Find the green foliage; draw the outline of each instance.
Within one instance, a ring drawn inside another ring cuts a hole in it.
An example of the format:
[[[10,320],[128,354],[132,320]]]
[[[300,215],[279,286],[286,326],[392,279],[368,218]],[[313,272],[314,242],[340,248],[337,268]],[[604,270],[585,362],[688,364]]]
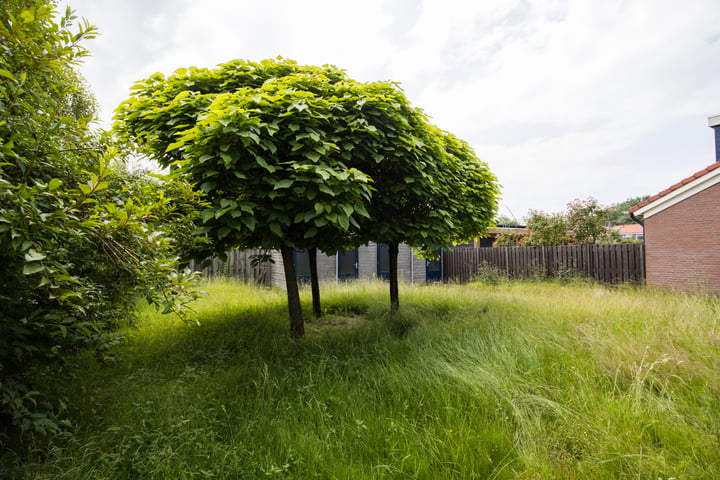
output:
[[[279,58],[258,63],[236,60],[211,69],[180,69],[168,77],[158,73],[135,84],[133,96],[118,107],[116,130],[164,165],[176,168],[175,172],[206,192],[211,203],[202,213],[203,230],[212,240],[215,253],[234,247],[291,248],[316,248],[327,253],[373,241],[394,246],[403,241],[432,255],[442,247],[468,240],[485,231],[494,216],[498,191],[496,180],[485,164],[479,161],[468,144],[430,125],[422,112],[412,107],[398,86],[390,82],[359,83],[348,78],[344,71],[331,66],[312,67]],[[286,272],[291,316],[293,309],[291,275]]]
[[[571,241],[568,230],[569,226],[564,215],[560,214],[549,214],[542,212],[531,210],[526,220],[526,224],[529,232],[523,244],[525,246],[549,246],[569,244]]]
[[[346,165],[340,144],[354,140],[341,130],[351,91],[343,72],[332,67],[309,67],[278,59],[255,63],[237,60],[212,69],[179,69],[169,78],[158,73],[136,84],[133,96],[118,107],[117,130],[165,165],[177,166],[175,173],[189,180],[208,195],[210,203],[202,213],[203,231],[213,238],[213,247],[217,253],[233,247],[317,247],[325,251],[335,251],[343,245],[351,227],[357,227],[357,217],[368,216],[365,206],[372,190],[368,176]]]
[[[644,196],[630,198],[622,202],[612,204],[608,211],[608,221],[609,225],[622,225],[634,223],[627,212],[629,208],[649,198],[649,194]]]
[[[611,243],[612,233],[606,228],[609,209],[598,205],[596,198],[589,197],[583,200],[577,199],[567,204],[567,212],[549,214],[542,212],[531,210],[527,219],[527,228],[531,231],[522,244],[526,246],[549,246],[570,244],[581,245],[600,243]]]
[[[15,459],[5,457],[9,479],[222,478],[436,478],[557,479],[668,478],[716,479],[720,474],[720,452],[717,447],[717,426],[720,422],[720,373],[717,367],[718,299],[677,295],[627,287],[606,288],[591,284],[517,283],[421,286],[403,286],[404,311],[392,316],[385,307],[385,284],[362,282],[340,284],[326,290],[327,319],[309,322],[305,339],[287,339],[282,292],[223,281],[205,285],[210,294],[195,305],[202,325],[195,329],[146,309],[136,327],[128,330],[122,358],[112,369],[85,353],[73,358],[73,369],[51,364],[36,373],[73,404],[72,419],[79,427],[74,440],[56,443],[52,454]],[[309,308],[309,292],[303,291],[303,304]]]
[[[105,138],[89,130],[95,104],[71,66],[86,53],[78,44],[95,33],[84,21],[76,34],[69,32],[74,19],[70,10],[56,20],[53,2],[38,1],[10,1],[0,13],[3,63],[0,72],[0,240],[0,417],[0,444],[8,440],[11,429],[24,436],[57,432],[64,424],[56,415],[63,405],[54,406],[26,381],[27,370],[41,361],[61,362],[66,353],[85,347],[117,342],[109,333],[132,314],[137,296],[142,294],[165,311],[180,313],[196,296],[192,275],[176,271],[175,258],[191,239],[176,232],[191,231],[192,216],[182,205],[200,201],[182,184],[130,174],[112,167],[121,158]]]
[[[513,218],[507,216],[501,215],[496,218],[495,223],[497,226],[506,227],[519,227],[524,226],[520,222]]]
[[[133,96],[118,107],[116,130],[165,165],[173,165],[213,198],[213,204],[202,216],[209,232],[218,242],[219,251],[230,245],[315,247],[328,252],[369,241],[389,243],[401,240],[430,251],[473,237],[489,224],[496,208],[497,185],[494,177],[466,143],[430,125],[422,112],[411,107],[401,90],[391,82],[360,83],[347,78],[345,72],[334,67],[301,66],[292,61],[279,59],[257,63],[236,60],[212,69],[180,69],[168,77],[158,73],[135,84]]]
[[[572,233],[573,242],[578,245],[595,244],[608,233],[606,228],[608,212],[607,208],[599,206],[596,199],[590,197],[584,200],[576,199],[567,205],[566,217]]]
[[[503,233],[498,234],[493,243],[493,247],[509,247],[522,246],[525,242],[527,236],[526,234],[506,232],[501,232]]]
[[[477,273],[472,277],[472,281],[480,282],[489,285],[496,285],[505,280],[506,277],[502,270],[487,262],[483,262],[478,267]]]

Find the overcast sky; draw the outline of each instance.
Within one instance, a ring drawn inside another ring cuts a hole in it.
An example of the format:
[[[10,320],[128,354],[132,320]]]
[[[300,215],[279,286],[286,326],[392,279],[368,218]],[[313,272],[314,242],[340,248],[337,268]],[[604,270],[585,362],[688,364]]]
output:
[[[237,58],[256,61],[281,56],[312,65],[332,64],[345,69],[352,78],[362,81],[389,80],[399,82],[412,103],[426,112],[434,124],[469,142],[500,180],[503,187],[500,214],[521,219],[531,209],[559,213],[575,198],[596,197],[604,206],[643,194],[654,194],[714,162],[714,138],[706,119],[720,113],[720,4],[715,0],[575,0],[262,0],[65,0],[77,13],[98,27],[101,36],[84,44],[93,53],[81,68],[101,104],[102,126],[109,126],[114,108],[128,96],[131,84],[156,72],[168,73],[185,66],[209,67]]]

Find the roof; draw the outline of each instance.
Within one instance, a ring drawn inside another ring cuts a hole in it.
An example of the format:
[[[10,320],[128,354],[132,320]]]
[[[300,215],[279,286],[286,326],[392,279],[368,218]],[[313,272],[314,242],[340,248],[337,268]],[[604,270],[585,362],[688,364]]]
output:
[[[630,208],[628,213],[635,213],[646,217],[651,216],[717,183],[720,183],[720,162],[716,162],[701,170]]]
[[[497,227],[492,227],[488,229],[488,233],[492,235],[503,234],[514,234],[512,233],[521,234],[528,234],[529,230],[527,227],[523,226],[518,227],[514,226],[510,227],[511,226],[495,226]]]
[[[635,223],[631,223],[633,224],[629,224],[613,226],[612,228],[622,235],[640,234],[644,233],[642,225]]]

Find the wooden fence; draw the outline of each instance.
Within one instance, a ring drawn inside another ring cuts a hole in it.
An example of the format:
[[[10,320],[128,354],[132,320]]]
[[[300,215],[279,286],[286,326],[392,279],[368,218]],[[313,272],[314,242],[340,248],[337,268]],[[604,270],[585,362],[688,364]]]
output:
[[[203,266],[195,262],[191,262],[190,269],[202,272],[204,277],[221,276],[226,276],[235,278],[243,281],[246,283],[252,283],[260,285],[269,286],[271,282],[270,273],[270,266],[269,262],[256,262],[253,266],[253,259],[255,255],[261,255],[268,252],[261,250],[232,250],[227,253],[227,260],[223,261],[218,258],[214,258],[208,266]]]
[[[532,278],[539,277],[556,278],[564,276],[575,275],[591,278],[603,283],[644,283],[645,276],[644,244],[618,244],[612,245],[559,246],[549,247],[505,247],[485,248],[457,247],[444,253],[444,279],[464,283],[478,277],[483,268],[493,267],[494,271],[509,278]]]

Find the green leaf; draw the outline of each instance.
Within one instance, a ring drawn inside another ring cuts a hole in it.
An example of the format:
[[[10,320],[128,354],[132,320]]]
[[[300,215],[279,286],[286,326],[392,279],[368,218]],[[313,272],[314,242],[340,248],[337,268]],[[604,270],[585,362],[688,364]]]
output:
[[[306,232],[304,236],[305,239],[313,237],[317,235],[318,231],[316,227],[312,226],[306,231]]]
[[[4,69],[0,69],[0,76],[1,76],[5,77],[11,80],[14,80],[14,76],[8,71]]]
[[[201,216],[203,223],[206,223],[211,220],[215,218],[215,210],[213,209],[205,209],[204,211],[203,209]]]
[[[363,204],[357,204],[354,209],[356,213],[357,213],[364,217],[369,218],[370,216],[365,207]]]
[[[202,183],[200,187],[203,192],[208,193],[209,193],[216,188],[216,182],[213,180],[209,180],[203,183]]]
[[[30,10],[23,10],[20,15],[21,20],[25,23],[30,23],[34,21],[35,17],[34,13]]]
[[[44,259],[47,257],[45,254],[38,252],[34,249],[30,249],[25,255],[24,257],[26,262],[30,262],[39,261]]]
[[[267,149],[274,155],[277,151],[278,150],[276,145],[272,142],[268,140],[262,140],[262,145]]]
[[[184,145],[185,142],[183,141],[179,141],[169,144],[165,151],[165,153],[169,152],[178,148]]]
[[[37,273],[43,270],[44,268],[43,264],[39,262],[32,262],[30,263],[25,263],[23,266],[23,274],[25,275],[29,275]]]
[[[220,240],[221,240],[226,237],[229,233],[233,230],[227,227],[223,227],[218,230],[217,238]]]
[[[340,206],[348,217],[351,216],[354,210],[352,206],[347,204],[341,204]]]
[[[289,188],[295,182],[291,179],[282,179],[275,184],[274,189],[274,190],[286,188]]]
[[[318,188],[320,191],[334,197],[336,194],[336,192],[334,191],[329,187],[325,184],[320,184]]]
[[[313,151],[305,153],[305,157],[307,158],[313,162],[317,163],[320,160],[321,156],[321,155],[314,151]]]
[[[255,156],[255,158],[258,164],[269,172],[273,174],[276,170],[276,168],[271,165],[268,164],[263,158],[259,156]]]
[[[241,218],[241,222],[251,231],[254,231],[256,227],[256,221],[255,217],[250,216],[246,216]]]
[[[281,226],[279,223],[275,222],[271,222],[269,225],[269,229],[277,236],[281,238],[284,237]]]
[[[233,163],[235,163],[232,156],[228,153],[222,152],[220,152],[220,155],[225,163],[225,166],[229,168],[230,167],[231,167]]]
[[[48,184],[48,191],[52,192],[57,190],[61,185],[62,183],[59,179],[55,178],[52,178]]]

